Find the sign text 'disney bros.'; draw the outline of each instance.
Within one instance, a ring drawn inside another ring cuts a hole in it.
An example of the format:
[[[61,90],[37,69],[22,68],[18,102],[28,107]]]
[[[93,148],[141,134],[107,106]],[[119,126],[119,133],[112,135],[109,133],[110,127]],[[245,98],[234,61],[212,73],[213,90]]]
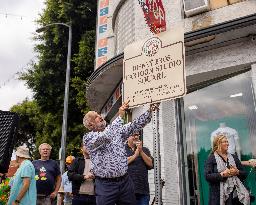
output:
[[[152,37],[130,45],[125,48],[124,55],[123,78],[123,100],[125,101],[130,100],[130,106],[133,107],[149,103],[159,102],[165,100],[172,99],[184,96],[186,93],[186,86],[184,48],[184,33],[182,27],[177,27],[174,32],[164,32]]]

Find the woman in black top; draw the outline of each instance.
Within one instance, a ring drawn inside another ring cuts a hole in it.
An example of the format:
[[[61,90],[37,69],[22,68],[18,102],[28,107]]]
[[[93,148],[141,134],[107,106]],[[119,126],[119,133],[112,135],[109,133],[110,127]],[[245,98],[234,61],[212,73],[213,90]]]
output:
[[[231,205],[242,204],[249,205],[250,201],[249,194],[242,182],[246,178],[247,174],[243,169],[240,161],[236,155],[232,155],[228,153],[228,148],[229,144],[227,139],[225,135],[219,135],[214,138],[213,145],[213,149],[205,164],[205,177],[209,184],[210,189],[209,196],[209,205]]]
[[[85,147],[80,148],[82,149],[84,157],[79,157],[75,159],[71,165],[70,169],[68,170],[68,174],[67,174],[69,179],[72,183],[72,192],[73,196],[72,205],[80,205],[84,204],[89,205],[96,205],[96,198],[94,192],[94,176],[90,171],[86,171],[90,166],[91,161],[90,160],[89,155]]]

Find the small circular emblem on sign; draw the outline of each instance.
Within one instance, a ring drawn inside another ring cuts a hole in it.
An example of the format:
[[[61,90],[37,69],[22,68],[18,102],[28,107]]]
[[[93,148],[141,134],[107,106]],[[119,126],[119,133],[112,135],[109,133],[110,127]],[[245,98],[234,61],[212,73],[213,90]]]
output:
[[[159,50],[161,46],[161,41],[158,37],[155,37],[148,39],[144,44],[142,48],[142,50],[146,56],[151,57],[155,55]]]

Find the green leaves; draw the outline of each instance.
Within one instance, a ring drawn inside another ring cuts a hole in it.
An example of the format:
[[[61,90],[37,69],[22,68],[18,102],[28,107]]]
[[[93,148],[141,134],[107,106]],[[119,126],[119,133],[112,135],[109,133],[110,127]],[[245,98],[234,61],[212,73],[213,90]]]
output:
[[[38,145],[43,142],[47,142],[53,146],[53,158],[57,158],[60,145],[64,95],[66,68],[66,64],[68,41],[68,28],[60,25],[54,25],[49,27],[41,33],[35,35],[33,39],[37,42],[35,50],[38,54],[38,60],[29,64],[28,70],[20,75],[20,79],[25,80],[29,88],[33,89],[34,95],[34,102],[25,101],[20,105],[13,107],[14,111],[21,115],[20,138],[18,144],[22,144],[22,142]],[[72,28],[72,41],[71,72],[69,96],[68,121],[67,144],[67,154],[71,153],[75,147],[80,147],[80,143],[84,130],[82,123],[83,113],[89,109],[86,102],[86,81],[93,71],[94,67],[96,18],[96,1],[64,0],[59,1],[53,0],[46,0],[46,7],[37,22],[39,27],[58,22],[67,23],[71,22]],[[34,156],[38,156],[33,147],[31,149]]]

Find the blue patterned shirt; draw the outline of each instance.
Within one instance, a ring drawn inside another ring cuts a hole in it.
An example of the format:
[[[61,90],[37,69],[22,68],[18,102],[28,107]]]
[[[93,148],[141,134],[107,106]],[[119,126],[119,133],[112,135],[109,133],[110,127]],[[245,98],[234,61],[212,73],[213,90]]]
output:
[[[125,140],[134,133],[139,132],[146,124],[150,122],[151,118],[151,112],[147,111],[139,117],[133,121],[124,125],[124,121],[121,117],[117,117],[111,124],[106,127],[104,131],[100,132],[96,132],[92,131],[84,135],[83,141],[90,155],[92,163],[92,170],[95,176],[106,178],[111,178],[118,177],[122,176],[126,174],[128,169],[128,163],[127,156],[125,148]]]

